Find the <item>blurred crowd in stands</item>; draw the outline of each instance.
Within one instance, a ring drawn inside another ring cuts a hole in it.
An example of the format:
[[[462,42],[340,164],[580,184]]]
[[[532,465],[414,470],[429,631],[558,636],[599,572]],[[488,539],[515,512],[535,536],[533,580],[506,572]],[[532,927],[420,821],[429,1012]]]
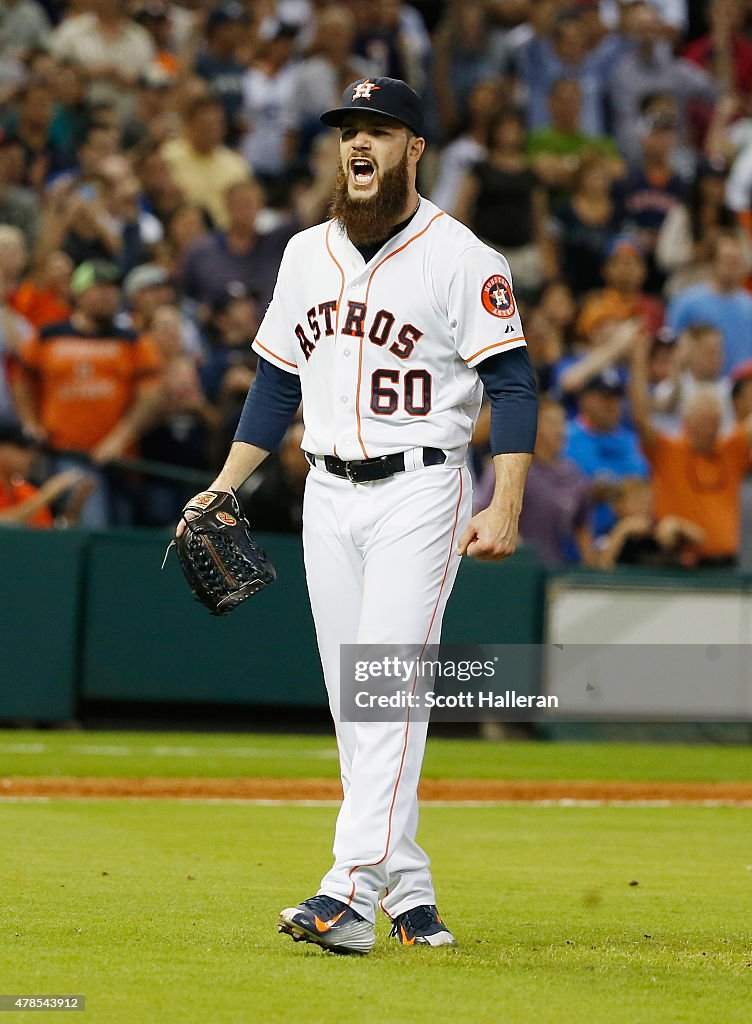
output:
[[[752,543],[742,543],[752,432],[752,8],[747,0],[236,0],[217,5],[196,0],[0,0],[0,523],[161,526],[174,522],[185,499],[210,480],[228,448],[256,365],[249,345],[271,296],[282,252],[292,233],[326,219],[337,159],[337,135],[317,120],[353,79],[385,75],[405,79],[426,98],[428,147],[420,167],[419,190],[508,257],[541,394],[539,435],[521,522],[521,534],[550,565],[730,566]],[[255,529],[299,530],[305,474],[299,422],[244,490],[244,501]],[[470,451],[479,508],[493,487],[485,409]]]

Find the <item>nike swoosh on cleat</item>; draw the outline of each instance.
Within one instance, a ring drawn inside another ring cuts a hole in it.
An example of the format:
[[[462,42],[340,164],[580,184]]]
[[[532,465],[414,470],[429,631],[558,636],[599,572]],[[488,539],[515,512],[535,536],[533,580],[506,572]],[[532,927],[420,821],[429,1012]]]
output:
[[[409,946],[414,945],[416,940],[415,937],[408,939],[404,927],[400,925],[400,929],[402,940],[402,945]]]
[[[344,910],[328,921],[323,922],[316,916],[314,916],[314,922],[317,929],[320,933],[324,933],[330,930],[334,924],[336,924],[346,911]]]

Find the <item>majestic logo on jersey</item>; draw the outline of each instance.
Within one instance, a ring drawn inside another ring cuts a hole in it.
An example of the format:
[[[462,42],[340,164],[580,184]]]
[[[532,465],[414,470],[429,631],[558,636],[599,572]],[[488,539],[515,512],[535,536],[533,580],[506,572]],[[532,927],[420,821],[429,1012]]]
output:
[[[352,100],[362,98],[367,100],[371,100],[371,93],[380,89],[381,88],[368,80],[358,84],[353,91]]]
[[[482,303],[487,312],[497,317],[506,318],[513,316],[516,309],[515,302],[511,287],[506,278],[500,275],[494,275],[484,283],[481,294]]]

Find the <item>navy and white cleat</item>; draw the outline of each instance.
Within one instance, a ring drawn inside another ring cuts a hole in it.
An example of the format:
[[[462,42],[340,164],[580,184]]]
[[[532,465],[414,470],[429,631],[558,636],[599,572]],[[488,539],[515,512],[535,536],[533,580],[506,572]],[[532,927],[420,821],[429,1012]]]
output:
[[[373,947],[375,940],[374,926],[346,904],[329,896],[317,895],[295,907],[284,909],[278,917],[278,932],[291,935],[294,941],[310,942],[336,953],[348,953],[367,954]]]
[[[394,920],[390,935],[397,938],[402,946],[425,945],[437,947],[455,945],[456,940],[452,933],[447,928],[434,905],[420,905],[397,916]]]

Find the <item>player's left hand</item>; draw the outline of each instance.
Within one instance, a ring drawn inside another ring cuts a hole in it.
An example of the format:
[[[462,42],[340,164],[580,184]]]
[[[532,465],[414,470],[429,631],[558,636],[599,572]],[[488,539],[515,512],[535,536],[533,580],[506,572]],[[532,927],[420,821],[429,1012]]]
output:
[[[516,550],[518,531],[518,516],[510,509],[491,506],[473,516],[459,538],[458,553],[461,556],[466,554],[480,561],[500,561],[510,556]]]

